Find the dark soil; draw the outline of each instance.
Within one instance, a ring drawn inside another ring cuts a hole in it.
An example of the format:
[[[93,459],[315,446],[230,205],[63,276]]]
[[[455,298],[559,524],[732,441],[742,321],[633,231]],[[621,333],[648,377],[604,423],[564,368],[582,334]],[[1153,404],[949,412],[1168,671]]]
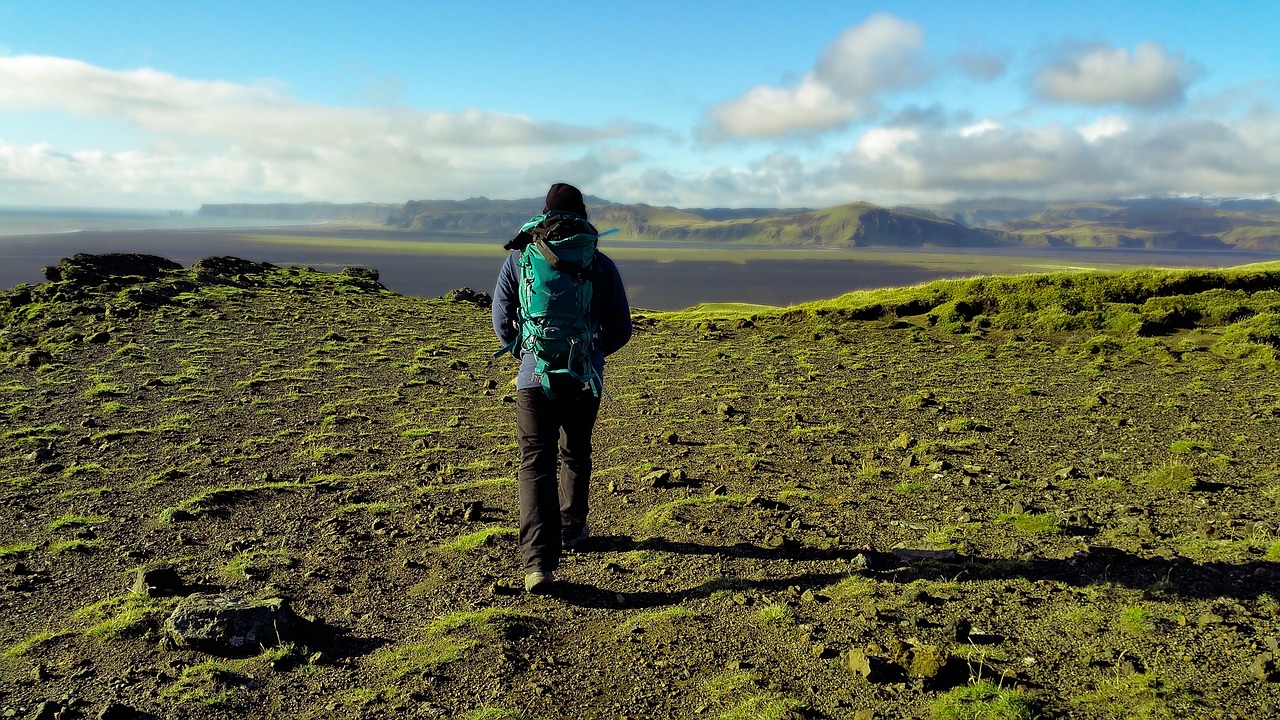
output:
[[[386,292],[369,273],[325,274],[217,259],[180,271],[145,264],[107,272],[88,259],[65,263],[57,281],[0,295],[0,651],[0,717],[884,718],[946,716],[937,699],[980,678],[1019,694],[1041,718],[1275,717],[1280,703],[1276,440],[1280,400],[1274,367],[1221,358],[1182,336],[1161,338],[1164,354],[1099,351],[1082,336],[983,331],[954,336],[913,317],[855,321],[830,313],[713,321],[676,315],[638,316],[634,342],[610,360],[596,442],[590,541],[565,556],[553,595],[524,595],[513,534],[516,521],[513,363],[490,358],[497,348],[483,299],[417,299]],[[195,593],[285,601],[301,617],[295,629],[238,655],[182,647],[165,625],[183,597]]]

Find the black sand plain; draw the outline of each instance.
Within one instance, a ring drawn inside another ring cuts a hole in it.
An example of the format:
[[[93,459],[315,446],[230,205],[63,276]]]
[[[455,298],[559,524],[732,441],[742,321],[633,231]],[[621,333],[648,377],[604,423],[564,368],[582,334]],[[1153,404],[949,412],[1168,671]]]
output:
[[[41,268],[78,253],[144,253],[166,257],[186,265],[205,257],[228,255],[254,261],[332,271],[351,265],[379,269],[381,282],[394,292],[417,297],[437,297],[462,286],[490,292],[502,259],[505,238],[439,234],[418,234],[401,231],[310,225],[244,229],[91,231],[57,234],[0,237],[0,288],[43,281]],[[972,270],[947,269],[945,258],[965,256],[964,250],[930,249],[941,261],[928,268],[904,262],[869,261],[838,252],[819,259],[752,259],[752,251],[778,248],[740,247],[742,262],[691,260],[668,261],[663,246],[625,245],[652,250],[652,259],[616,258],[634,306],[655,310],[677,310],[701,303],[741,302],[783,306],[834,297],[854,290],[905,286],[940,278],[972,275]],[[1037,249],[981,249],[982,255],[1064,265],[1156,265],[1170,267],[1223,267],[1280,258],[1280,253]],[[377,240],[449,242],[489,248],[491,255],[465,256],[270,244],[244,238],[256,231],[266,235]],[[692,249],[724,250],[724,246],[684,245]],[[611,241],[605,237],[601,249],[608,253]]]

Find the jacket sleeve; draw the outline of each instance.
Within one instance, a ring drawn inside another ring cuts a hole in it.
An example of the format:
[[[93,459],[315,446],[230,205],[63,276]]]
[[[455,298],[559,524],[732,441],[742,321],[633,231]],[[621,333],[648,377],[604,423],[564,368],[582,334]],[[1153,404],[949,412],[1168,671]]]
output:
[[[601,308],[599,337],[601,350],[606,357],[627,345],[632,336],[632,327],[629,304],[624,285],[615,263],[606,256],[603,269],[612,286],[603,308]]]
[[[510,252],[500,270],[494,292],[491,309],[493,328],[500,342],[506,347],[517,339],[519,332],[517,325],[519,297],[518,290],[518,273],[516,265],[516,254]]]

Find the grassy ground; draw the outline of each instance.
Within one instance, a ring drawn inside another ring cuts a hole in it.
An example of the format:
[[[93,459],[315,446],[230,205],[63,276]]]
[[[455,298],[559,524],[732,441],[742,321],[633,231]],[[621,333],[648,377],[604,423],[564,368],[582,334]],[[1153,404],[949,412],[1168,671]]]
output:
[[[1274,716],[1280,692],[1277,670],[1280,475],[1272,457],[1280,416],[1275,353],[1280,344],[1280,270],[1274,264],[1224,271],[1073,273],[947,281],[849,296],[785,310],[733,305],[637,316],[635,341],[610,361],[597,439],[591,541],[565,558],[556,595],[522,595],[513,533],[516,517],[511,363],[493,359],[487,308],[381,292],[367,277],[248,266],[141,278],[71,279],[3,294],[0,382],[0,710],[21,718],[65,707],[90,717],[115,702],[158,717],[706,717],[711,718],[974,717],[1173,718]],[[171,646],[163,623],[180,598],[133,593],[138,569],[172,568],[188,589],[258,598],[285,597],[313,630],[229,658]]]

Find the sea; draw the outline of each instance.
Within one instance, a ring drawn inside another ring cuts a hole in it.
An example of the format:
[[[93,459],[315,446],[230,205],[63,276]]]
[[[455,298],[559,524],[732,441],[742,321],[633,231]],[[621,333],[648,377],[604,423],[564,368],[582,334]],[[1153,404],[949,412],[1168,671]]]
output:
[[[298,220],[279,220],[209,217],[199,216],[195,210],[183,209],[126,209],[75,207],[37,207],[0,205],[0,236],[57,234],[87,231],[118,231],[164,229],[258,227],[299,224]]]

